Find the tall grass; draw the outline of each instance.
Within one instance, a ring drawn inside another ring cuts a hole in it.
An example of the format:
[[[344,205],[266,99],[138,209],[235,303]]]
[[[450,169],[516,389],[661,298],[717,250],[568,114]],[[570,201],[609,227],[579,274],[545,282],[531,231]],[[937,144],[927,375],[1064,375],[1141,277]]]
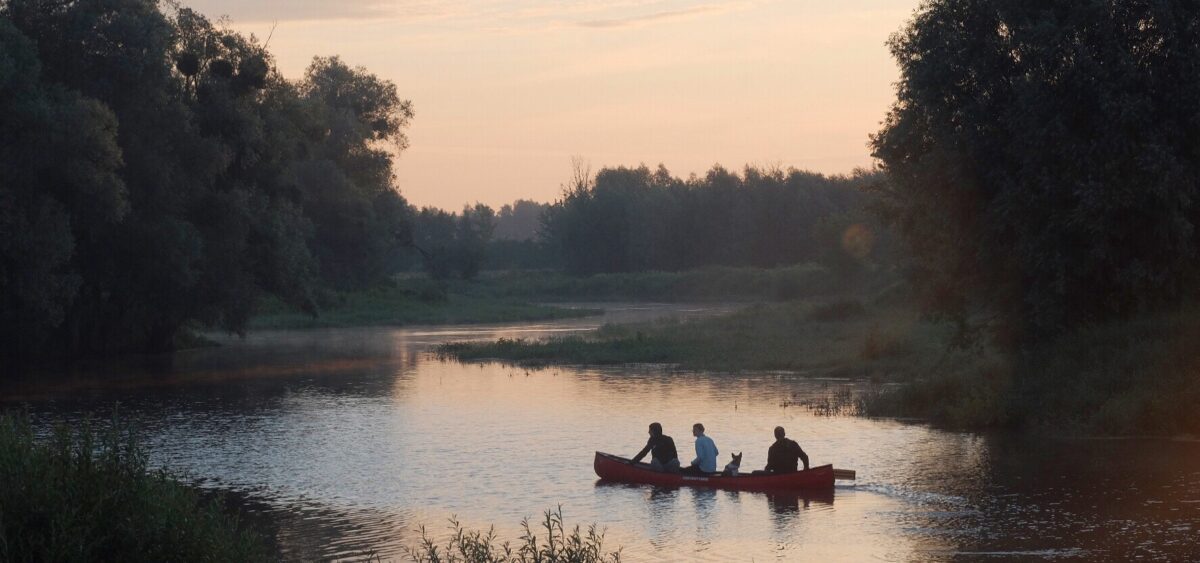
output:
[[[500,543],[492,528],[485,532],[464,529],[454,517],[450,519],[452,535],[441,547],[430,537],[424,526],[420,527],[421,541],[418,546],[406,548],[409,558],[416,563],[615,563],[621,560],[620,551],[606,552],[603,545],[604,533],[591,524],[585,534],[577,525],[568,533],[564,522],[561,505],[555,510],[547,510],[541,523],[542,536],[535,531],[528,518],[522,521],[523,533],[515,547],[508,542]]]
[[[146,454],[130,431],[115,423],[100,431],[87,422],[77,428],[59,426],[48,440],[36,440],[30,424],[24,415],[6,413],[0,416],[0,561],[115,561],[132,562],[213,561],[265,561],[271,558],[261,539],[238,522],[237,518],[223,513],[216,503],[202,501],[197,492],[161,471],[148,471]]]

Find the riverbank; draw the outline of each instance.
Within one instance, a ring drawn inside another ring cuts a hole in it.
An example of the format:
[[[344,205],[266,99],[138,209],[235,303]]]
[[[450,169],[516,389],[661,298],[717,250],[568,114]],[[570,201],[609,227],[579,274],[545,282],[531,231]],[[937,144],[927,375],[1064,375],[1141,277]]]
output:
[[[398,326],[418,324],[474,324],[574,318],[599,314],[599,310],[557,307],[546,303],[561,302],[658,302],[665,303],[776,302],[842,294],[854,290],[877,291],[893,281],[890,273],[865,268],[850,274],[834,272],[818,264],[803,264],[778,268],[716,267],[678,272],[637,272],[577,277],[554,271],[526,270],[484,272],[478,279],[435,282],[422,275],[397,276],[391,283],[361,292],[327,292],[316,317],[272,299],[262,302],[256,315],[249,321],[250,330],[322,328],[361,326]]]
[[[893,378],[912,370],[923,359],[935,358],[943,348],[946,327],[922,322],[910,307],[888,306],[869,308],[858,300],[824,302],[795,301],[775,304],[757,304],[727,315],[690,321],[667,320],[650,323],[604,326],[592,335],[557,337],[538,340],[504,339],[492,342],[449,343],[436,349],[441,356],[467,361],[500,360],[524,365],[662,363],[689,369],[723,371],[788,370],[832,377]]]
[[[1200,315],[1193,309],[1098,326],[1071,334],[1034,351],[1006,352],[984,345],[964,350],[950,347],[951,327],[922,319],[913,307],[879,298],[868,303],[859,300],[801,301],[752,306],[729,315],[685,322],[671,321],[625,325],[606,325],[592,335],[443,344],[437,351],[441,356],[471,362],[498,361],[528,366],[559,364],[667,364],[690,370],[739,371],[787,370],[822,377],[845,377],[867,382],[866,389],[853,398],[852,411],[866,416],[915,418],[953,429],[1013,428],[1037,432],[1049,430],[1076,435],[1200,435],[1200,421],[1194,415],[1194,405],[1200,402],[1200,366],[1189,346],[1200,333]]]
[[[362,326],[391,326],[449,324],[475,324],[576,318],[600,314],[600,310],[581,308],[569,308],[538,304],[516,298],[500,298],[468,293],[461,290],[462,286],[443,288],[433,282],[419,278],[398,280],[395,284],[364,291],[331,294],[325,299],[327,303],[316,316],[294,309],[272,299],[261,304],[259,313],[249,321],[249,330],[324,328]]]
[[[73,427],[59,425],[50,438],[38,438],[24,414],[0,411],[0,561],[212,561],[269,562],[285,558],[265,531],[273,527],[272,517],[246,511],[242,503],[233,497],[204,493],[163,472],[147,468],[147,451],[132,430],[115,419],[102,424],[89,422]],[[501,541],[493,532],[466,528],[451,518],[451,536],[441,544],[421,525],[419,542],[406,549],[410,560],[431,563],[448,560],[470,562],[570,561],[584,563],[620,562],[620,550],[606,551],[603,530],[592,524],[584,531],[565,522],[561,508],[545,511],[540,521],[523,521],[523,533],[515,542]],[[380,560],[367,548],[359,556],[366,560]]]

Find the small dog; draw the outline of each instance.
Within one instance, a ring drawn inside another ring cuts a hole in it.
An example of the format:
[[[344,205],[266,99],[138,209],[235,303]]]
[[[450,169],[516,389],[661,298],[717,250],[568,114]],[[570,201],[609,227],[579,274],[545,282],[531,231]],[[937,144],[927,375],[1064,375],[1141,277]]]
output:
[[[740,465],[742,458],[742,453],[740,452],[735,454],[731,454],[732,458],[731,462],[725,466],[722,474],[726,476],[738,476]]]

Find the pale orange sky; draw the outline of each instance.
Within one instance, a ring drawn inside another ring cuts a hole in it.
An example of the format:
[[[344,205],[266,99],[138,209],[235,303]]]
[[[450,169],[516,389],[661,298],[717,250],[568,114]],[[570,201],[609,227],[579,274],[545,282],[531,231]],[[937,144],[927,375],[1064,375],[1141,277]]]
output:
[[[402,97],[412,100],[417,114],[409,131],[411,146],[397,161],[397,182],[409,202],[454,210],[476,200],[496,207],[519,198],[553,201],[570,175],[571,156],[582,156],[596,169],[606,166],[662,163],[678,176],[704,172],[716,162],[733,169],[749,163],[840,173],[871,164],[867,135],[877,130],[893,98],[898,70],[883,43],[910,17],[919,0],[611,0],[341,0],[192,0],[189,5],[210,16],[229,15],[234,29],[264,38],[276,24],[269,46],[286,78],[298,78],[314,55],[337,55],[397,84]]]

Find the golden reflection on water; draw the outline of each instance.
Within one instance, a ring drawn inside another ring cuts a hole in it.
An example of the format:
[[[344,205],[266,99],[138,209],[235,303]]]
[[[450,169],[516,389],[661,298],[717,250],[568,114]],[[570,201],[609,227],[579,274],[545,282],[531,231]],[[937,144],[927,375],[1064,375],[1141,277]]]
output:
[[[940,431],[904,422],[818,415],[782,400],[824,397],[853,382],[817,380],[782,373],[714,374],[671,371],[651,366],[603,369],[564,367],[530,370],[496,364],[466,365],[429,357],[429,347],[441,341],[575,330],[597,326],[597,320],[471,328],[357,329],[267,333],[176,358],[167,369],[134,370],[114,385],[41,385],[21,395],[39,420],[105,410],[115,401],[144,428],[156,463],[200,479],[205,486],[238,492],[248,507],[262,515],[288,559],[353,558],[368,548],[385,557],[402,557],[401,545],[415,545],[417,524],[444,538],[446,519],[455,514],[467,527],[495,526],[501,538],[517,539],[521,519],[561,505],[569,523],[605,526],[609,548],[623,547],[628,560],[927,560],[982,556],[1011,558],[1077,556],[1107,559],[1138,555],[1181,558],[1197,553],[1195,531],[1200,524],[1200,445],[1183,443],[1148,454],[1138,444],[1033,440]],[[786,495],[598,483],[591,466],[594,450],[631,455],[644,444],[648,422],[660,421],[686,461],[691,457],[690,425],[702,421],[719,447],[721,466],[733,451],[744,451],[743,470],[762,467],[775,425],[783,425],[817,463],[858,470],[859,480],[827,494]]]

